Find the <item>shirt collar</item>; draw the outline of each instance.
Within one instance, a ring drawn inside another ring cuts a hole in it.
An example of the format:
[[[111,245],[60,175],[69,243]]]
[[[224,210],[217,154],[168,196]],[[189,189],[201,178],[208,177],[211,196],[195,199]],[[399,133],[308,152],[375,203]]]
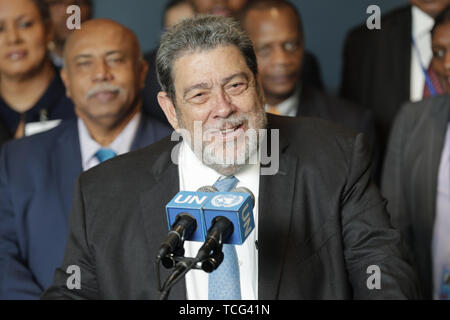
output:
[[[433,18],[415,6],[412,6],[412,28],[413,36],[416,38],[421,37],[429,33],[433,27],[434,25],[434,18]]]
[[[276,106],[277,109],[280,113],[282,115],[294,117],[297,115],[299,105],[300,97],[300,86],[298,86],[293,94],[288,98]],[[265,107],[267,112],[268,108],[269,110],[269,105],[267,103]]]
[[[202,163],[195,154],[186,141],[183,141],[180,149],[179,162],[184,168],[188,168],[189,172],[194,172],[197,178],[194,183],[194,181],[190,181],[191,189],[193,190],[183,190],[186,191],[195,191],[199,188],[205,186],[210,186],[214,184],[218,179],[224,177],[219,173]],[[234,175],[239,181],[249,181],[251,177],[255,172],[259,173],[260,164],[258,160],[258,163],[245,165],[241,170]]]
[[[126,126],[122,131],[110,145],[106,147],[113,150],[117,155],[120,155],[129,152],[137,132],[139,124],[141,120],[142,116],[139,111],[129,122]],[[89,168],[89,162],[94,158],[96,153],[102,146],[97,142],[93,139],[83,121],[81,118],[78,118],[78,128],[80,143],[82,160],[83,168]]]

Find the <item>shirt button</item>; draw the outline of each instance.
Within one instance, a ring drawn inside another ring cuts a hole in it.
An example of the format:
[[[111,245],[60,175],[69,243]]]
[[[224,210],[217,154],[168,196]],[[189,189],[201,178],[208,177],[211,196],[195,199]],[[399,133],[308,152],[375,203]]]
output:
[[[239,267],[240,266],[244,265],[243,264],[243,261],[242,260],[238,260]]]

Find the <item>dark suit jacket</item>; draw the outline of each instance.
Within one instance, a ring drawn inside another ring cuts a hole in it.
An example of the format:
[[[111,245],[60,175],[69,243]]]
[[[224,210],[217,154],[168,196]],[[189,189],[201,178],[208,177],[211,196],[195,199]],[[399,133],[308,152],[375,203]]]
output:
[[[146,83],[143,92],[143,109],[148,115],[168,124],[168,121],[157,100],[157,95],[161,88],[157,80],[156,63],[156,56],[157,50],[153,50],[145,55],[144,57],[150,67],[146,77]],[[306,51],[304,56],[301,77],[301,82],[306,86],[312,86],[319,89],[323,89],[324,87],[321,74],[320,66],[315,56],[311,52]]]
[[[404,259],[398,231],[390,228],[385,202],[370,179],[369,163],[361,136],[356,136],[323,120],[269,116],[269,128],[279,128],[280,138],[279,170],[276,175],[260,177],[259,212],[259,254],[259,299],[338,299],[361,298],[416,298],[414,271]],[[171,162],[172,149],[177,144],[166,139],[147,148],[116,158],[82,174],[78,179],[70,222],[71,228],[63,265],[56,271],[53,285],[42,296],[46,299],[157,299],[154,262],[160,244],[167,234],[165,205],[179,190],[178,167]],[[78,265],[81,269],[81,290],[68,290],[66,286],[68,275],[65,271],[69,265]],[[366,283],[369,276],[366,272],[369,265],[378,265],[381,269],[381,290],[368,290]],[[173,289],[171,299],[186,299],[185,281],[181,281]]]
[[[354,131],[364,133],[367,141],[372,150],[376,149],[376,145],[375,120],[372,112],[368,109],[360,107],[349,101],[343,100],[330,95],[326,94],[311,86],[303,86],[300,95],[300,101],[298,109],[297,116],[310,117],[315,117],[327,120],[341,125],[354,130]]]
[[[432,299],[432,271],[431,248],[436,207],[436,197],[438,173],[448,122],[450,118],[450,97],[446,95],[429,99],[419,102],[406,104],[399,114],[393,127],[384,166],[382,184],[382,191],[388,200],[388,206],[392,223],[403,233],[405,240],[414,259],[414,264],[418,272],[424,297]]]
[[[397,9],[383,17],[381,21],[381,30],[368,30],[365,24],[352,30],[347,37],[344,48],[344,56],[341,89],[341,96],[355,102],[372,110],[376,119],[377,129],[380,135],[381,150],[384,151],[390,128],[401,105],[410,99],[411,36],[412,32],[412,18],[411,7],[410,5]]]
[[[0,145],[8,140],[10,135],[5,125],[0,121]]]
[[[61,265],[68,232],[68,220],[75,181],[82,169],[77,119],[64,121],[60,126],[47,132],[4,144],[0,154],[0,299],[37,299],[51,283],[55,268]],[[164,125],[143,117],[132,146],[133,150],[146,146],[169,134],[171,130]]]

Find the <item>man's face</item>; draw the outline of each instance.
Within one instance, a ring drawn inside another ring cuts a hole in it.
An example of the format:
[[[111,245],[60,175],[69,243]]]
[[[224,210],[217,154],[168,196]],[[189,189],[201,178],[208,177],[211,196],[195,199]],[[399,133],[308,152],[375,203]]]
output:
[[[416,6],[424,12],[431,16],[431,17],[435,17],[441,12],[450,4],[450,0],[410,0],[410,3],[415,6]]]
[[[258,70],[260,78],[266,97],[270,102],[271,98],[282,101],[293,93],[299,80],[304,50],[303,43],[300,33],[297,18],[290,8],[285,7],[281,8],[275,8],[249,11],[244,21],[245,27],[254,45],[258,61]]]
[[[200,14],[207,14],[227,16],[236,16],[241,9],[246,4],[247,0],[191,0],[196,12]]]
[[[47,45],[52,35],[44,23],[37,7],[31,0],[0,0],[0,72],[11,77],[19,76],[20,77],[33,72],[41,66],[45,60],[47,49]]]
[[[238,48],[234,46],[222,46],[215,49],[204,51],[197,51],[183,55],[175,61],[172,74],[174,80],[175,94],[175,105],[162,91],[158,96],[159,102],[172,125],[176,129],[186,129],[190,136],[185,137],[193,149],[195,143],[201,144],[200,156],[196,151],[197,157],[201,156],[204,163],[225,175],[232,174],[237,170],[238,155],[245,155],[245,161],[257,152],[257,145],[245,137],[250,128],[254,132],[265,127],[266,121],[261,92],[255,79]],[[223,156],[233,160],[231,165],[226,165]],[[195,127],[202,130],[201,134],[194,132]]]
[[[66,11],[68,7],[72,5],[76,5],[80,7],[81,13],[81,21],[82,23],[89,19],[92,13],[92,9],[88,1],[84,0],[46,0],[49,6],[50,12],[50,17],[55,28],[55,40],[58,42],[64,42],[72,30],[69,30],[66,25],[66,23],[68,16]]]
[[[76,114],[87,123],[106,128],[112,128],[119,124],[125,117],[136,109],[139,104],[139,94],[145,83],[146,65],[139,58],[138,47],[132,39],[132,35],[120,26],[113,24],[92,23],[88,22],[89,25],[84,25],[82,29],[70,39],[66,49],[65,66],[61,74],[66,87],[67,95],[74,101]]]
[[[433,53],[432,66],[438,77],[440,83],[442,87],[446,92],[446,93],[450,94],[450,22],[440,25],[435,29],[432,40],[432,47]]]

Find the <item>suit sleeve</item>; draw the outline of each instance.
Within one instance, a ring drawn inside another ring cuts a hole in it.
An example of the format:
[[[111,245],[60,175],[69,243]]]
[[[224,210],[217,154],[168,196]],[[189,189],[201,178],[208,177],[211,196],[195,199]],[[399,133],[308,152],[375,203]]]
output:
[[[77,180],[75,187],[75,192],[69,222],[70,229],[64,259],[61,267],[56,269],[52,285],[47,289],[41,297],[44,300],[77,300],[100,299],[98,289],[94,255],[89,245],[87,233],[88,235],[86,216],[86,211],[81,184],[82,174]]]
[[[386,155],[383,167],[382,184],[382,194],[388,201],[387,206],[392,225],[399,230],[404,238],[405,246],[412,243],[411,238],[411,223],[405,206],[408,202],[406,200],[403,185],[403,163],[402,159],[404,146],[406,142],[405,136],[408,132],[406,126],[407,121],[402,110],[400,111],[394,124],[391,132]],[[408,247],[408,253],[412,256],[413,248]]]
[[[7,153],[8,145],[4,145],[0,150],[0,299],[29,300],[34,299],[38,299],[44,289],[36,282],[32,273],[28,267],[26,259],[23,254],[23,249],[20,248],[16,225],[17,224],[13,205],[11,197],[11,187],[9,183]]]
[[[402,244],[399,231],[391,227],[386,208],[386,202],[381,196],[370,176],[370,162],[367,155],[367,150],[360,135],[358,135],[353,146],[353,150],[349,163],[349,169],[347,183],[341,199],[342,207],[342,230],[344,245],[344,256],[355,299],[420,299],[417,278],[415,273],[409,262]]]

